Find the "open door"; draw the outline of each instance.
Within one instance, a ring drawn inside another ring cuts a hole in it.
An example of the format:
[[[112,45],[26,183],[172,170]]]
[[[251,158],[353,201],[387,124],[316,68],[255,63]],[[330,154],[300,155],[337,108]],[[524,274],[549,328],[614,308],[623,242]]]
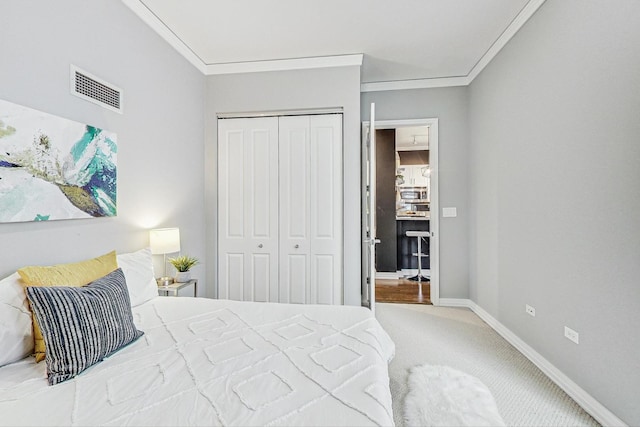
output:
[[[362,222],[363,228],[362,233],[363,239],[362,258],[362,265],[363,271],[362,278],[363,282],[362,285],[363,305],[369,307],[375,314],[375,274],[376,270],[375,263],[376,244],[380,242],[376,237],[376,162],[375,139],[375,104],[371,103],[370,121],[368,125],[363,124],[362,172],[363,188],[362,206],[363,218]]]

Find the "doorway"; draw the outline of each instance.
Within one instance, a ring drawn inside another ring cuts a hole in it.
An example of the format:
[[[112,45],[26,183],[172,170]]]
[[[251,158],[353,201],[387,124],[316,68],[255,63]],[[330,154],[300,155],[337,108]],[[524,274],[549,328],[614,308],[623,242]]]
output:
[[[376,135],[376,175],[375,179],[377,238],[381,240],[376,249],[375,302],[430,303],[439,304],[439,282],[438,267],[439,263],[438,214],[438,119],[418,119],[409,120],[375,121]],[[363,122],[363,135],[367,135],[369,123]],[[418,274],[418,258],[422,265]],[[421,250],[416,250],[420,239]]]

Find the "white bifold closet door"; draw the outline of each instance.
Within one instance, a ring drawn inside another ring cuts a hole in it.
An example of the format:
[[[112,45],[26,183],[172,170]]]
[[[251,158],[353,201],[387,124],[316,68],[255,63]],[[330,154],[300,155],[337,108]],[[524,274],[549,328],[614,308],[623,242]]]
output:
[[[343,292],[342,275],[343,214],[342,203],[342,114],[219,120],[219,217],[218,296],[227,299],[295,303],[341,304]]]
[[[218,257],[218,296],[225,299],[259,301],[278,301],[278,198],[278,122],[273,118],[234,119],[219,120],[218,160],[218,230],[219,234]]]

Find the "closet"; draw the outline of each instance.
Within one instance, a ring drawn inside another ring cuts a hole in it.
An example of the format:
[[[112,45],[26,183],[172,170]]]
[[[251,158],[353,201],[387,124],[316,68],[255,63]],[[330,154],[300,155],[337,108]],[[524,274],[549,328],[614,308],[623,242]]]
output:
[[[342,225],[343,211],[342,202],[342,114],[218,119],[218,297],[222,299],[294,303],[343,304],[342,267],[343,230]]]

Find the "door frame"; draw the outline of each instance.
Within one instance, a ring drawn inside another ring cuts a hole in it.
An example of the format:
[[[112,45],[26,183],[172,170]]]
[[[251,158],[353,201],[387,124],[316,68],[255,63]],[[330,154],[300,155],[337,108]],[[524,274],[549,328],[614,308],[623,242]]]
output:
[[[430,300],[434,306],[438,306],[440,301],[439,260],[440,259],[439,244],[439,181],[438,130],[438,118],[426,118],[422,119],[390,120],[375,120],[375,129],[394,129],[400,127],[429,126],[429,153],[430,181],[430,215],[431,213],[429,228],[431,236],[429,240],[430,256]],[[366,136],[370,123],[369,121],[362,121],[362,143],[366,144]],[[364,197],[366,189],[361,186],[361,197]]]

